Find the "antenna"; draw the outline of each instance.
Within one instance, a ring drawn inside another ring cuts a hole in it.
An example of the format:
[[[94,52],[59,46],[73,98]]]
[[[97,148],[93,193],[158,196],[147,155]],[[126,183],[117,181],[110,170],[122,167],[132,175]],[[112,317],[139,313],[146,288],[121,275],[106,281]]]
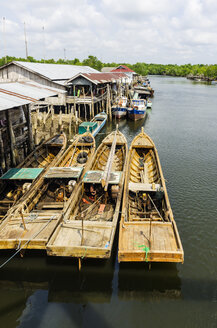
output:
[[[24,32],[25,42],[26,56],[26,60],[28,57],[28,51],[27,44],[26,31],[26,26],[24,21]]]
[[[44,30],[44,26],[42,27],[43,35],[43,50],[44,64],[45,62],[45,37]]]
[[[5,60],[5,64],[7,64],[7,60],[6,49],[6,44],[5,29],[5,17],[3,17],[3,31],[4,45]]]

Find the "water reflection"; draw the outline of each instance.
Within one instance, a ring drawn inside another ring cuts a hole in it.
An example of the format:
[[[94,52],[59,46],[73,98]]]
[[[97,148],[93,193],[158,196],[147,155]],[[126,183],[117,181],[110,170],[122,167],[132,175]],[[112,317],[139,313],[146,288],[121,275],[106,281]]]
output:
[[[122,263],[119,268],[118,281],[119,281],[118,288],[119,286],[118,295],[121,300],[139,300],[141,301],[152,298],[181,298],[181,280],[178,275],[177,267],[175,264],[163,263],[152,263],[150,268],[148,263]]]

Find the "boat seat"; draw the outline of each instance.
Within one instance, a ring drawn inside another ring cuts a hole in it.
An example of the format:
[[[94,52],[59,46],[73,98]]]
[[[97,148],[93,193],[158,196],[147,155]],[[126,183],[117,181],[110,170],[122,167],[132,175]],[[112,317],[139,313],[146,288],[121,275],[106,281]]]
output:
[[[154,192],[159,191],[161,191],[161,185],[159,184],[154,184],[156,183],[151,184],[147,183],[141,183],[129,182],[129,191],[136,192],[140,191],[147,192],[156,191]]]

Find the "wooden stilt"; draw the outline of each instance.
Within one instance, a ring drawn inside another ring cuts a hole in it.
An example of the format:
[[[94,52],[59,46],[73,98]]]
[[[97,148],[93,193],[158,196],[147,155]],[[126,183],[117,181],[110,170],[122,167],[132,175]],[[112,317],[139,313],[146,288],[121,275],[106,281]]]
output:
[[[81,272],[81,258],[79,256],[78,261],[79,272],[80,270]]]
[[[2,137],[2,133],[0,129],[0,163],[2,171],[4,171],[6,167],[5,159],[4,150],[4,146]]]
[[[60,108],[59,117],[59,131],[63,130],[62,129],[62,111]]]
[[[9,137],[10,149],[11,158],[12,166],[14,166],[15,167],[17,163],[16,161],[15,148],[15,138],[12,126],[11,115],[10,110],[7,110],[6,112],[7,124],[7,128]]]
[[[31,107],[29,105],[25,105],[23,110],[25,115],[28,129],[28,137],[27,142],[28,146],[28,150],[30,153],[33,149],[34,148],[33,141],[32,125],[31,118]]]

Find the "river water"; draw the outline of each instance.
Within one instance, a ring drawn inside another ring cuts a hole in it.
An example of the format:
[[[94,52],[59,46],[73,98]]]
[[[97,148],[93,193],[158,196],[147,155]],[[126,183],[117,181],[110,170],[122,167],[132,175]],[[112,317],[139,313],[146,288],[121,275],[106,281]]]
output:
[[[139,327],[211,327],[217,328],[217,195],[216,191],[217,177],[216,169],[217,159],[217,86],[194,83],[183,78],[161,77],[153,76],[149,78],[155,91],[152,109],[148,111],[147,120],[138,122],[120,121],[119,128],[127,137],[129,144],[142,127],[153,139],[158,150],[171,204],[182,242],[185,254],[184,264],[152,264],[150,271],[147,263],[118,265],[117,258],[117,237],[111,259],[105,262],[91,261],[84,261],[81,272],[78,272],[78,264],[74,259],[49,258],[39,252],[27,254],[24,258],[16,257],[0,271],[0,311],[1,327],[53,327]],[[107,133],[115,127],[115,122],[107,124],[103,131]],[[0,253],[0,261],[3,262],[11,253]],[[103,138],[101,134],[98,138],[98,142]]]

